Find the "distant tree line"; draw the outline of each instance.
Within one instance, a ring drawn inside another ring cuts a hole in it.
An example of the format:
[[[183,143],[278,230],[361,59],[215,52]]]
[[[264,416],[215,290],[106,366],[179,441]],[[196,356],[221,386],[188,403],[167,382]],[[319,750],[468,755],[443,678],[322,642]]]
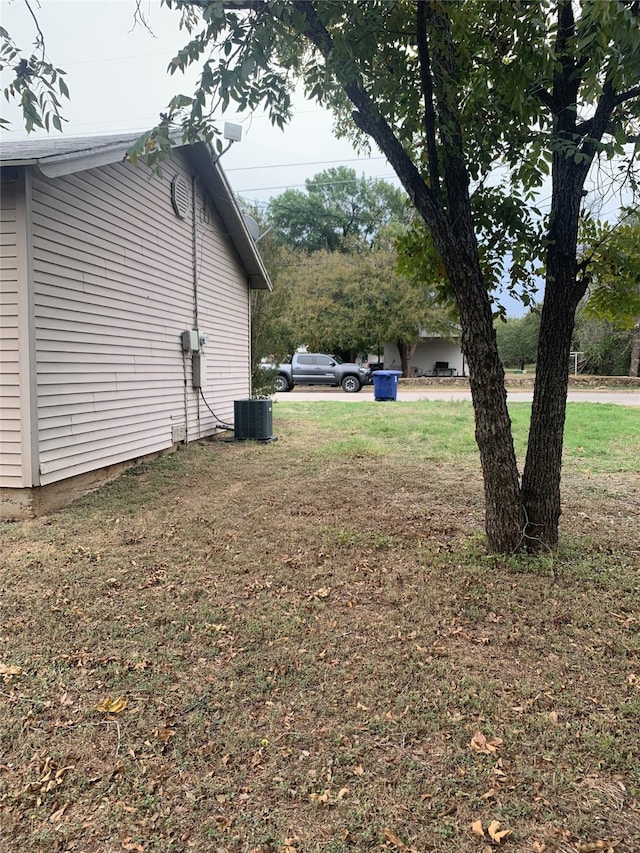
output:
[[[434,252],[424,251],[425,235],[417,230],[412,211],[407,208],[402,191],[383,180],[356,176],[355,170],[343,166],[322,171],[306,182],[305,191],[290,189],[272,199],[264,209],[244,203],[245,209],[258,220],[261,232],[260,248],[274,285],[273,293],[253,293],[253,357],[255,382],[265,380],[259,363],[266,358],[279,362],[304,344],[311,350],[331,352],[350,360],[369,354],[381,354],[385,341],[393,341],[407,365],[422,327],[446,336],[456,321],[445,276]],[[637,375],[637,319],[640,315],[640,224],[637,212],[625,211],[615,226],[587,220],[583,223],[583,245],[593,271],[591,286],[576,315],[572,349],[580,353],[579,366],[582,372],[598,375]],[[524,316],[506,318],[499,310],[495,325],[499,355],[506,369],[516,369],[536,363],[540,325],[540,307],[533,304]],[[422,249],[414,253],[415,241]]]
[[[589,271],[589,288],[577,311],[571,349],[579,354],[579,365],[582,372],[595,375],[621,375],[638,376],[640,372],[640,212],[636,209],[627,208],[622,210],[618,222],[612,225],[585,217],[581,225],[582,263]],[[509,318],[507,322],[496,322],[497,344],[502,361],[506,368],[518,368],[522,363],[531,364],[536,360],[540,323],[540,311],[535,308],[523,317]]]
[[[621,327],[616,322],[592,316],[587,310],[587,302],[577,312],[573,340],[573,350],[579,353],[579,369],[581,373],[606,376],[627,375],[638,375],[630,373],[634,335],[633,330]],[[496,331],[499,353],[506,369],[520,369],[523,364],[529,367],[535,365],[541,314],[535,309],[520,317],[509,317],[506,322],[500,320],[496,321]]]

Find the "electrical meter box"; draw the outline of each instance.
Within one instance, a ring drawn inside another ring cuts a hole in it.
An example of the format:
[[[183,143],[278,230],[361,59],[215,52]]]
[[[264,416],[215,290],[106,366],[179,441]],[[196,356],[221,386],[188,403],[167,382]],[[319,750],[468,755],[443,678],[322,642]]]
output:
[[[184,352],[197,352],[200,348],[200,335],[198,330],[188,330],[181,333],[182,348]]]
[[[193,353],[192,358],[192,384],[194,388],[203,388],[206,384],[206,355],[199,353]]]

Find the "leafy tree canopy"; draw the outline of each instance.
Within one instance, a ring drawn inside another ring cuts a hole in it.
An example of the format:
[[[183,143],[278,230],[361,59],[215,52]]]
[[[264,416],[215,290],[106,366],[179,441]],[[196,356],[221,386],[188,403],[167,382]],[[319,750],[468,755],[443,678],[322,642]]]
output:
[[[6,101],[15,100],[20,102],[26,130],[30,133],[37,128],[62,130],[63,120],[61,102],[62,98],[69,99],[69,91],[64,77],[66,72],[47,61],[44,37],[31,6],[27,1],[27,6],[33,17],[36,29],[36,34],[31,53],[27,56],[4,27],[0,26],[0,72],[9,71],[12,75],[2,93]],[[0,116],[0,127],[6,126],[10,123]]]
[[[544,250],[545,220],[534,199],[549,174],[555,152],[588,166],[594,154],[606,158],[624,154],[624,142],[638,134],[638,105],[620,92],[637,88],[637,10],[632,2],[584,3],[572,31],[563,40],[555,18],[559,3],[489,2],[447,3],[445,17],[435,4],[423,3],[432,24],[442,14],[442,44],[432,46],[433,55],[455,44],[456,79],[440,79],[440,114],[445,106],[464,130],[462,141],[466,165],[472,184],[471,201],[487,286],[504,279],[508,262],[511,287],[528,302],[535,285],[533,276]],[[372,128],[363,125],[363,112],[353,111],[356,91],[368,101],[414,163],[436,190],[448,167],[444,146],[455,129],[446,123],[435,132],[436,149],[425,144],[424,124],[436,117],[425,106],[425,71],[421,45],[417,44],[412,2],[269,2],[254,0],[163,0],[181,13],[181,25],[192,38],[168,66],[172,74],[198,62],[203,68],[195,94],[175,96],[162,122],[150,134],[159,151],[165,146],[168,129],[178,123],[187,138],[204,136],[221,145],[212,117],[234,102],[239,110],[266,106],[273,123],[283,127],[291,115],[293,81],[302,80],[308,97],[335,109],[338,131],[361,145]],[[581,73],[571,93],[577,100],[573,132],[557,135],[554,118],[561,101],[554,88],[560,66],[577,60]],[[611,98],[606,135],[591,108],[606,83]],[[313,214],[321,189],[308,189],[306,212]],[[453,211],[456,202],[450,198],[446,204]],[[441,68],[442,76],[454,69]],[[315,247],[333,248],[326,242]]]
[[[306,192],[290,189],[271,200],[268,210],[268,216],[280,241],[310,252],[325,249],[332,251],[347,249],[354,237],[371,244],[378,242],[386,226],[395,223],[406,226],[412,217],[406,202],[406,194],[385,180],[357,176],[354,169],[340,166],[320,172],[306,182]]]
[[[332,253],[325,250],[301,257],[297,267],[289,271],[292,281],[290,285],[292,322],[300,344],[305,344],[312,350],[349,353],[351,357],[379,351],[384,341],[400,341],[411,344],[418,342],[420,327],[449,334],[452,325],[451,320],[444,312],[433,307],[431,295],[426,287],[418,288],[398,274],[395,252],[389,249],[349,253]]]
[[[609,224],[587,219],[582,227],[582,239],[585,245],[584,259],[587,263],[590,276],[590,293],[584,309],[587,316],[608,320],[623,328],[631,329],[640,317],[640,212],[636,209],[628,209],[623,211],[618,223],[612,228]]]

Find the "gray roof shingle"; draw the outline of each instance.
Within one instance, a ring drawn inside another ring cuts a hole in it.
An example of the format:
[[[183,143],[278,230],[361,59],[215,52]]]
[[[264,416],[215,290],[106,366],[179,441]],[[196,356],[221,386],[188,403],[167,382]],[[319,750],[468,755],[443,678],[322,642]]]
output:
[[[71,154],[87,154],[119,148],[127,149],[141,136],[141,132],[130,132],[125,134],[111,134],[81,137],[38,137],[16,140],[8,140],[5,133],[0,139],[0,162],[4,165],[28,165]]]

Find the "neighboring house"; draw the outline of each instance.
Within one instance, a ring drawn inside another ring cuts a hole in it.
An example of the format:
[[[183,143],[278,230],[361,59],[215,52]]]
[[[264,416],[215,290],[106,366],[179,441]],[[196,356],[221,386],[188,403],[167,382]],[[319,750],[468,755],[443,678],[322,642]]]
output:
[[[224,175],[210,148],[203,143],[175,148],[156,176],[143,164],[137,168],[123,158],[137,135],[1,143],[0,332],[0,477],[1,517],[30,516],[59,506],[123,470],[127,465],[186,442],[213,435],[233,419],[234,401],[250,395],[250,289],[270,289],[269,277]]]
[[[420,335],[420,341],[416,346],[410,361],[409,376],[467,376],[465,359],[460,346],[459,331],[452,337],[444,337],[421,330]],[[384,368],[392,370],[401,369],[401,359],[397,344],[388,341],[384,346]]]

